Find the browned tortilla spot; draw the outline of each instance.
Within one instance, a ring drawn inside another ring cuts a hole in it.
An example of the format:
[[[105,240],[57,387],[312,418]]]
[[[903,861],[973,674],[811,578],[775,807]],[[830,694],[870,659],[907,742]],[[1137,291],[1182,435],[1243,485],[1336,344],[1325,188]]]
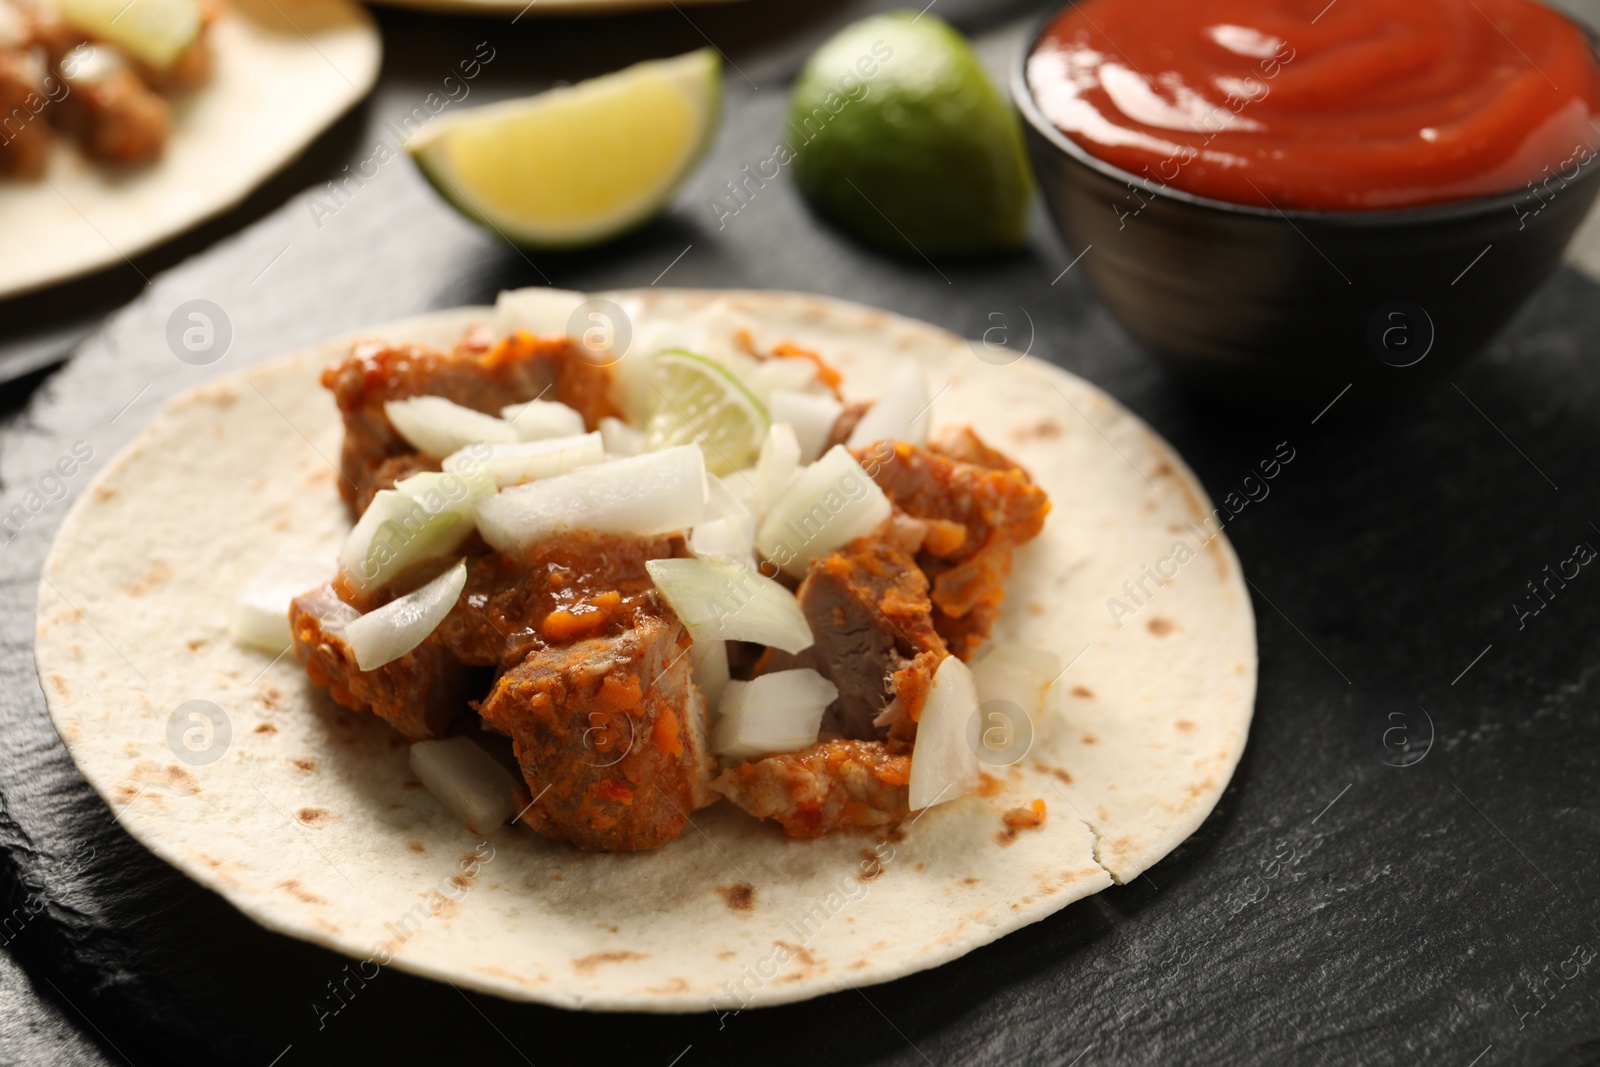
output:
[[[716,887],[716,891],[722,898],[728,908],[737,911],[750,911],[754,908],[755,887],[748,882],[739,882],[729,885]]]
[[[314,826],[336,818],[333,814],[325,809],[313,807],[304,807],[297,812],[297,818],[304,824]]]
[[[66,678],[58,673],[52,672],[49,677],[53,686],[60,696],[66,699],[70,699],[70,690]]]
[[[1059,422],[1051,418],[1045,418],[1038,422],[1018,429],[1011,435],[1016,442],[1025,442],[1033,439],[1048,440],[1059,439],[1062,435],[1063,429]]]
[[[1071,689],[1071,695],[1077,698],[1084,699],[1092,699],[1094,696],[1093,692],[1087,686],[1077,685]]]
[[[164,770],[164,777],[168,785],[175,789],[179,789],[190,795],[198,794],[200,789],[197,779],[187,771],[175,764],[170,764]]]
[[[296,758],[291,761],[294,766],[301,771],[309,773],[318,770],[318,763],[316,759],[312,758]]]
[[[626,950],[596,953],[573,959],[572,964],[576,972],[583,974],[590,974],[604,964],[649,959],[649,955]]]
[[[406,846],[408,850],[418,853],[425,853],[426,847],[422,841],[415,838],[406,840]]]
[[[319,896],[305,889],[297,879],[288,879],[278,883],[278,886],[303,903],[311,905],[324,905],[328,902]]]
[[[1192,721],[1187,719],[1178,719],[1175,723],[1175,728],[1182,732],[1191,732],[1196,728],[1196,724]]]
[[[97,485],[94,490],[96,498],[102,502],[108,502],[116,498],[119,494],[119,490],[114,487],[106,485]]]
[[[203,637],[190,638],[186,642],[186,646],[192,651],[196,651],[207,644],[207,639]]]
[[[718,958],[723,960],[735,958],[738,953],[731,951],[722,951],[717,954]]]
[[[818,961],[804,946],[783,941],[775,941],[773,945],[785,949],[805,967],[809,968],[818,966]]]
[[[883,874],[883,864],[873,849],[861,849],[860,853],[862,860],[857,876],[858,880],[865,882],[875,879]]]
[[[263,734],[273,734],[277,732],[276,727],[270,723],[262,723],[255,727],[253,732]]]
[[[975,885],[980,883],[980,878],[969,876],[962,879],[960,884],[967,885]]]
[[[163,562],[156,562],[149,567],[143,580],[129,587],[126,591],[129,596],[140,597],[164,583],[172,574],[172,568]]]
[[[1148,631],[1157,636],[1164,636],[1179,628],[1176,624],[1160,616],[1151,619],[1147,625]]]
[[[1092,745],[1098,743],[1098,739],[1092,735],[1088,734],[1084,734],[1081,739],[1081,743],[1085,745]]]

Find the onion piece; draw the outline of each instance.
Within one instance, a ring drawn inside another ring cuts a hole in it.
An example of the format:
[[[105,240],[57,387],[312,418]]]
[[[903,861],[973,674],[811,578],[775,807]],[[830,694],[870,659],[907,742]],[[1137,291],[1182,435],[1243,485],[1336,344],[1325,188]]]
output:
[[[960,797],[975,790],[979,782],[978,759],[967,739],[969,721],[978,708],[977,694],[971,670],[953,654],[940,663],[921,713],[911,759],[908,802],[911,810],[916,811]]]
[[[761,555],[795,578],[803,576],[811,559],[824,555],[870,532],[890,517],[892,508],[886,496],[843,446],[835,446],[816,462],[806,467],[770,509],[759,526],[756,544]]]
[[[425,471],[407,477],[395,483],[395,489],[417,502],[430,514],[438,514],[448,511],[460,512],[470,516],[477,500],[493,493],[496,488],[495,482],[480,467],[469,474],[450,471],[435,472]],[[486,449],[492,446],[477,445],[469,447]]]
[[[439,396],[417,396],[384,402],[384,412],[395,429],[406,441],[425,454],[443,458],[475,442],[509,443],[517,440],[516,431],[503,420],[463,406]]]
[[[475,834],[486,835],[507,822],[516,812],[515,792],[519,784],[510,772],[470,738],[459,736],[442,740],[416,742],[410,746],[409,763],[411,770],[437,800]]]
[[[719,718],[713,732],[713,748],[717,753],[735,760],[745,760],[768,754],[795,751],[816,743],[823,713],[838,696],[837,687],[814,670],[803,668],[762,675],[748,682],[730,681],[723,690]]]
[[[735,562],[718,559],[661,559],[645,561],[648,573],[695,640],[742,640],[778,648],[796,654],[814,643],[813,634],[795,596],[781,584]]]
[[[1016,705],[1037,721],[1047,709],[1053,682],[1061,675],[1061,659],[1055,652],[1008,642],[996,642],[970,665],[979,701],[1002,700]]]
[[[619,458],[642,454],[646,447],[646,436],[643,430],[633,426],[618,418],[609,416],[601,419],[599,429],[607,456]]]
[[[583,292],[556,289],[545,286],[532,286],[520,289],[499,291],[494,308],[496,335],[504,335],[520,329],[538,336],[559,336],[568,334],[572,316],[588,298]]]
[[[774,423],[786,423],[791,426],[801,448],[801,462],[810,463],[820,456],[843,409],[843,405],[831,396],[779,389],[772,392],[768,401],[768,411]]]
[[[229,624],[230,633],[237,643],[279,654],[293,643],[287,614],[292,600],[327,581],[334,569],[328,561],[305,556],[284,555],[273,558],[246,586],[231,609]]]
[[[761,447],[756,468],[756,486],[750,508],[758,515],[765,515],[793,482],[798,473],[800,465],[801,449],[792,427],[785,424],[776,423],[770,426]]]
[[[452,568],[415,590],[350,622],[346,628],[346,638],[361,671],[374,670],[410,652],[423,642],[443,620],[458,600],[466,581],[466,562],[462,559]]]
[[[477,444],[453,454],[442,461],[445,472],[470,477],[477,476],[489,485],[489,491],[479,495],[488,496],[495,487],[503,488],[558,475],[605,461],[605,449],[599,431],[568,436],[493,445]],[[396,487],[408,491],[403,483]]]
[[[798,392],[818,381],[818,367],[809,359],[776,357],[759,361],[740,375],[749,389],[764,400],[774,392],[780,390]]]
[[[602,464],[505,490],[477,504],[478,529],[489,544],[500,551],[512,551],[531,545],[557,530],[570,529],[649,536],[692,528],[705,517],[707,487],[703,454],[698,445],[688,444]]]
[[[690,533],[689,546],[696,556],[724,558],[738,562],[753,570],[755,566],[753,553],[755,521],[749,510],[724,479],[708,475],[708,514],[713,516],[695,526]]]
[[[340,570],[350,583],[362,590],[375,590],[414,563],[451,554],[473,530],[473,514],[454,508],[436,512],[399,490],[379,491],[343,543],[338,560]]]
[[[919,365],[910,360],[903,360],[894,372],[888,389],[860,419],[847,442],[850,449],[864,448],[880,440],[892,440],[920,444],[925,442],[928,430],[930,401],[925,377]]]
[[[525,403],[508,405],[500,410],[500,418],[511,426],[518,439],[526,442],[585,434],[586,427],[582,413],[563,403],[536,399]]]
[[[692,678],[706,696],[708,705],[713,708],[718,706],[725,688],[730,680],[730,672],[726,641],[693,639],[691,647]]]

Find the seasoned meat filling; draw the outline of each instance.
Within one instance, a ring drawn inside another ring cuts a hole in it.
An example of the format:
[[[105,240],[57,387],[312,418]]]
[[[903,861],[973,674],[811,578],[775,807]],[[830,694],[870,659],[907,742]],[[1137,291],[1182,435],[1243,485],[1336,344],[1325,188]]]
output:
[[[727,769],[714,781],[713,788],[749,814],[777,821],[790,837],[809,838],[832,832],[889,827],[909,815],[910,746],[900,742],[837,739],[821,742],[802,751],[764,757]]]
[[[517,558],[493,553],[468,558],[468,579],[463,595],[434,635],[463,663],[509,668],[521,662],[533,650],[589,637],[617,635],[637,623],[642,614],[659,614],[663,609],[645,567],[645,561],[688,554],[681,536],[646,538],[574,535],[554,539]]]
[[[442,737],[454,718],[466,709],[469,697],[467,669],[446,651],[434,635],[407,654],[373,671],[360,671],[342,629],[360,613],[337,597],[331,586],[323,586],[295,599],[290,608],[290,623],[296,656],[305,666],[310,682],[328,690],[335,702],[354,710],[368,711],[387,722],[410,742]]]
[[[910,554],[877,536],[863,538],[812,562],[796,594],[817,643],[795,657],[774,650],[758,668],[763,672],[810,666],[839,687],[839,697],[823,719],[822,730],[849,738],[884,737],[884,724],[905,719],[916,721],[936,667],[949,653],[933,625],[928,582]]]
[[[537,338],[519,330],[485,351],[471,341],[448,354],[418,345],[390,346],[374,342],[356,344],[345,359],[324,371],[321,383],[332,391],[344,421],[345,435],[341,453],[341,495],[351,507],[370,498],[386,460],[417,451],[394,430],[383,410],[385,401],[421,395],[436,395],[481,412],[496,414],[505,406],[542,397],[567,404],[582,413],[589,430],[597,429],[600,418],[618,413],[608,398],[610,371],[586,361],[571,338]]]
[[[935,438],[926,448],[897,442],[891,459],[873,465],[874,479],[898,508],[930,525],[916,562],[930,580],[935,625],[953,654],[968,660],[988,636],[998,616],[1015,549],[1039,534],[1050,508],[1048,497],[1018,464],[983,443],[970,428],[957,427]]]
[[[717,767],[708,749],[706,699],[690,679],[689,636],[675,618],[648,615],[621,633],[537,650],[501,677],[480,709],[486,724],[511,736],[518,761],[535,799],[523,819],[543,836],[569,841],[583,850],[625,851],[655,848],[677,837],[686,826],[691,812],[712,799],[707,786]]]

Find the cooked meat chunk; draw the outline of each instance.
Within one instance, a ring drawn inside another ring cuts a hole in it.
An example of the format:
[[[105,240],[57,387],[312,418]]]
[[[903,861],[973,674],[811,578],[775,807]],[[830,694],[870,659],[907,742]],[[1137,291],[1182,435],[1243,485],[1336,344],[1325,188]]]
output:
[[[194,41],[177,56],[167,68],[159,69],[141,63],[136,66],[141,78],[156,91],[172,96],[192,92],[209,80],[213,65],[213,52],[210,41],[210,28],[222,13],[221,0],[198,0],[201,19],[201,29]]]
[[[987,637],[998,616],[1015,549],[1039,534],[1050,508],[1047,496],[1020,466],[982,442],[969,428],[957,427],[923,447],[896,442],[892,459],[875,465],[874,479],[898,508],[930,525],[916,562],[930,580],[935,625],[952,653],[968,660]],[[956,534],[951,524],[962,526],[964,534]]]
[[[407,654],[373,671],[360,671],[342,629],[360,613],[337,597],[331,586],[323,586],[293,600],[289,613],[295,652],[312,683],[328,690],[335,702],[357,711],[368,711],[389,723],[410,742],[442,737],[456,715],[468,708],[468,671],[432,637]]]
[[[796,594],[817,643],[793,658],[774,650],[759,667],[764,672],[809,665],[835,684],[840,696],[824,717],[822,730],[850,738],[867,739],[884,737],[883,724],[918,718],[933,672],[949,652],[933,624],[928,582],[910,554],[875,535],[853,541],[838,552],[813,560]]]
[[[619,634],[538,649],[501,677],[479,710],[488,725],[511,736],[517,758],[534,800],[523,819],[542,835],[594,851],[625,851],[655,848],[676,838],[686,826],[691,812],[714,799],[708,787],[717,765],[709,750],[706,699],[690,678],[689,635],[675,617],[645,616]]]
[[[386,459],[416,451],[393,429],[382,408],[386,401],[420,395],[438,395],[475,410],[494,414],[507,405],[543,397],[568,404],[583,414],[589,430],[597,429],[600,418],[618,413],[609,400],[610,372],[584,359],[579,348],[569,337],[539,339],[518,331],[484,352],[471,342],[448,354],[416,345],[389,346],[373,342],[357,343],[345,359],[324,371],[321,383],[332,391],[344,419],[345,435],[341,455],[341,494],[351,506],[367,495],[367,488]]]
[[[790,837],[809,838],[832,832],[891,826],[909,815],[910,746],[903,743],[837,739],[822,742],[801,751],[765,757],[728,768],[716,780],[711,787],[754,816],[775,819]]]
[[[371,475],[353,501],[351,506],[352,514],[357,517],[364,513],[378,492],[395,488],[396,483],[418,473],[441,470],[440,460],[414,452],[384,458],[373,470]]]
[[[0,177],[38,178],[45,172],[54,136],[46,114],[52,105],[46,91],[44,63],[36,51],[4,46],[4,35],[0,33]]]
[[[861,419],[871,407],[871,403],[858,402],[847,404],[836,420],[833,428],[824,446],[825,450],[836,445],[846,444]]]
[[[145,84],[122,56],[107,45],[86,43],[76,46],[59,61],[60,75],[70,90],[58,106],[62,126],[71,131],[87,155],[94,159],[121,164],[146,163],[161,155],[171,130],[170,105]]]
[[[575,534],[550,540],[518,557],[489,554],[468,558],[468,580],[461,598],[434,636],[463,663],[513,668],[533,650],[586,638],[619,634],[635,624],[642,613],[660,613],[658,597],[644,565],[647,560],[683,556],[687,550],[679,535],[648,538]]]

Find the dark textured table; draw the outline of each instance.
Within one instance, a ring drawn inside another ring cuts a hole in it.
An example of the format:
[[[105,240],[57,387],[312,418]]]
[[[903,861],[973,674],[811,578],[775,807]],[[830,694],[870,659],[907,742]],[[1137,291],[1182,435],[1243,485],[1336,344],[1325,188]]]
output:
[[[1037,353],[1107,387],[1173,441],[1219,498],[1285,441],[1297,457],[1228,527],[1255,592],[1261,647],[1260,694],[1249,746],[1235,779],[1205,827],[1154,870],[941,969],[804,1004],[724,1016],[594,1016],[504,1002],[386,970],[320,1026],[316,1011],[345,960],[260,929],[136,845],[78,775],[48,722],[30,658],[37,569],[68,502],[51,500],[0,548],[0,1055],[5,1063],[637,1063],[1009,1063],[1582,1064],[1600,1061],[1600,920],[1594,888],[1600,842],[1600,575],[1591,564],[1535,601],[1529,589],[1586,543],[1600,547],[1595,476],[1600,430],[1600,287],[1569,269],[1552,280],[1485,355],[1405,411],[1364,412],[1357,397],[1258,416],[1220,415],[1174,392],[1066,269],[1074,256],[1038,217],[1027,252],[986,262],[935,265],[867,253],[810,218],[783,176],[720,227],[706,203],[721,185],[770,153],[796,63],[825,33],[874,5],[833,3],[797,13],[775,4],[648,14],[611,22],[494,22],[383,13],[387,61],[379,94],[241,212],[138,261],[150,284],[128,269],[0,307],[5,357],[48,362],[112,306],[127,300],[60,370],[6,389],[10,414],[0,440],[1,511],[22,500],[77,441],[95,457],[65,488],[71,495],[178,390],[311,340],[418,311],[492,299],[499,288],[548,282],[577,289],[659,284],[804,289],[869,302],[973,335],[996,313],[1027,309]],[[328,213],[298,191],[372,155],[390,119],[409,110],[482,40],[497,52],[474,89],[476,103],[702,44],[707,36],[729,55],[727,115],[708,159],[664,218],[613,247],[569,256],[524,255],[454,217],[398,159]],[[211,368],[180,364],[163,341],[168,315],[190,298],[218,303],[234,330],[230,352]],[[945,1],[938,9],[975,36],[992,67],[1003,67],[1032,8]]]

